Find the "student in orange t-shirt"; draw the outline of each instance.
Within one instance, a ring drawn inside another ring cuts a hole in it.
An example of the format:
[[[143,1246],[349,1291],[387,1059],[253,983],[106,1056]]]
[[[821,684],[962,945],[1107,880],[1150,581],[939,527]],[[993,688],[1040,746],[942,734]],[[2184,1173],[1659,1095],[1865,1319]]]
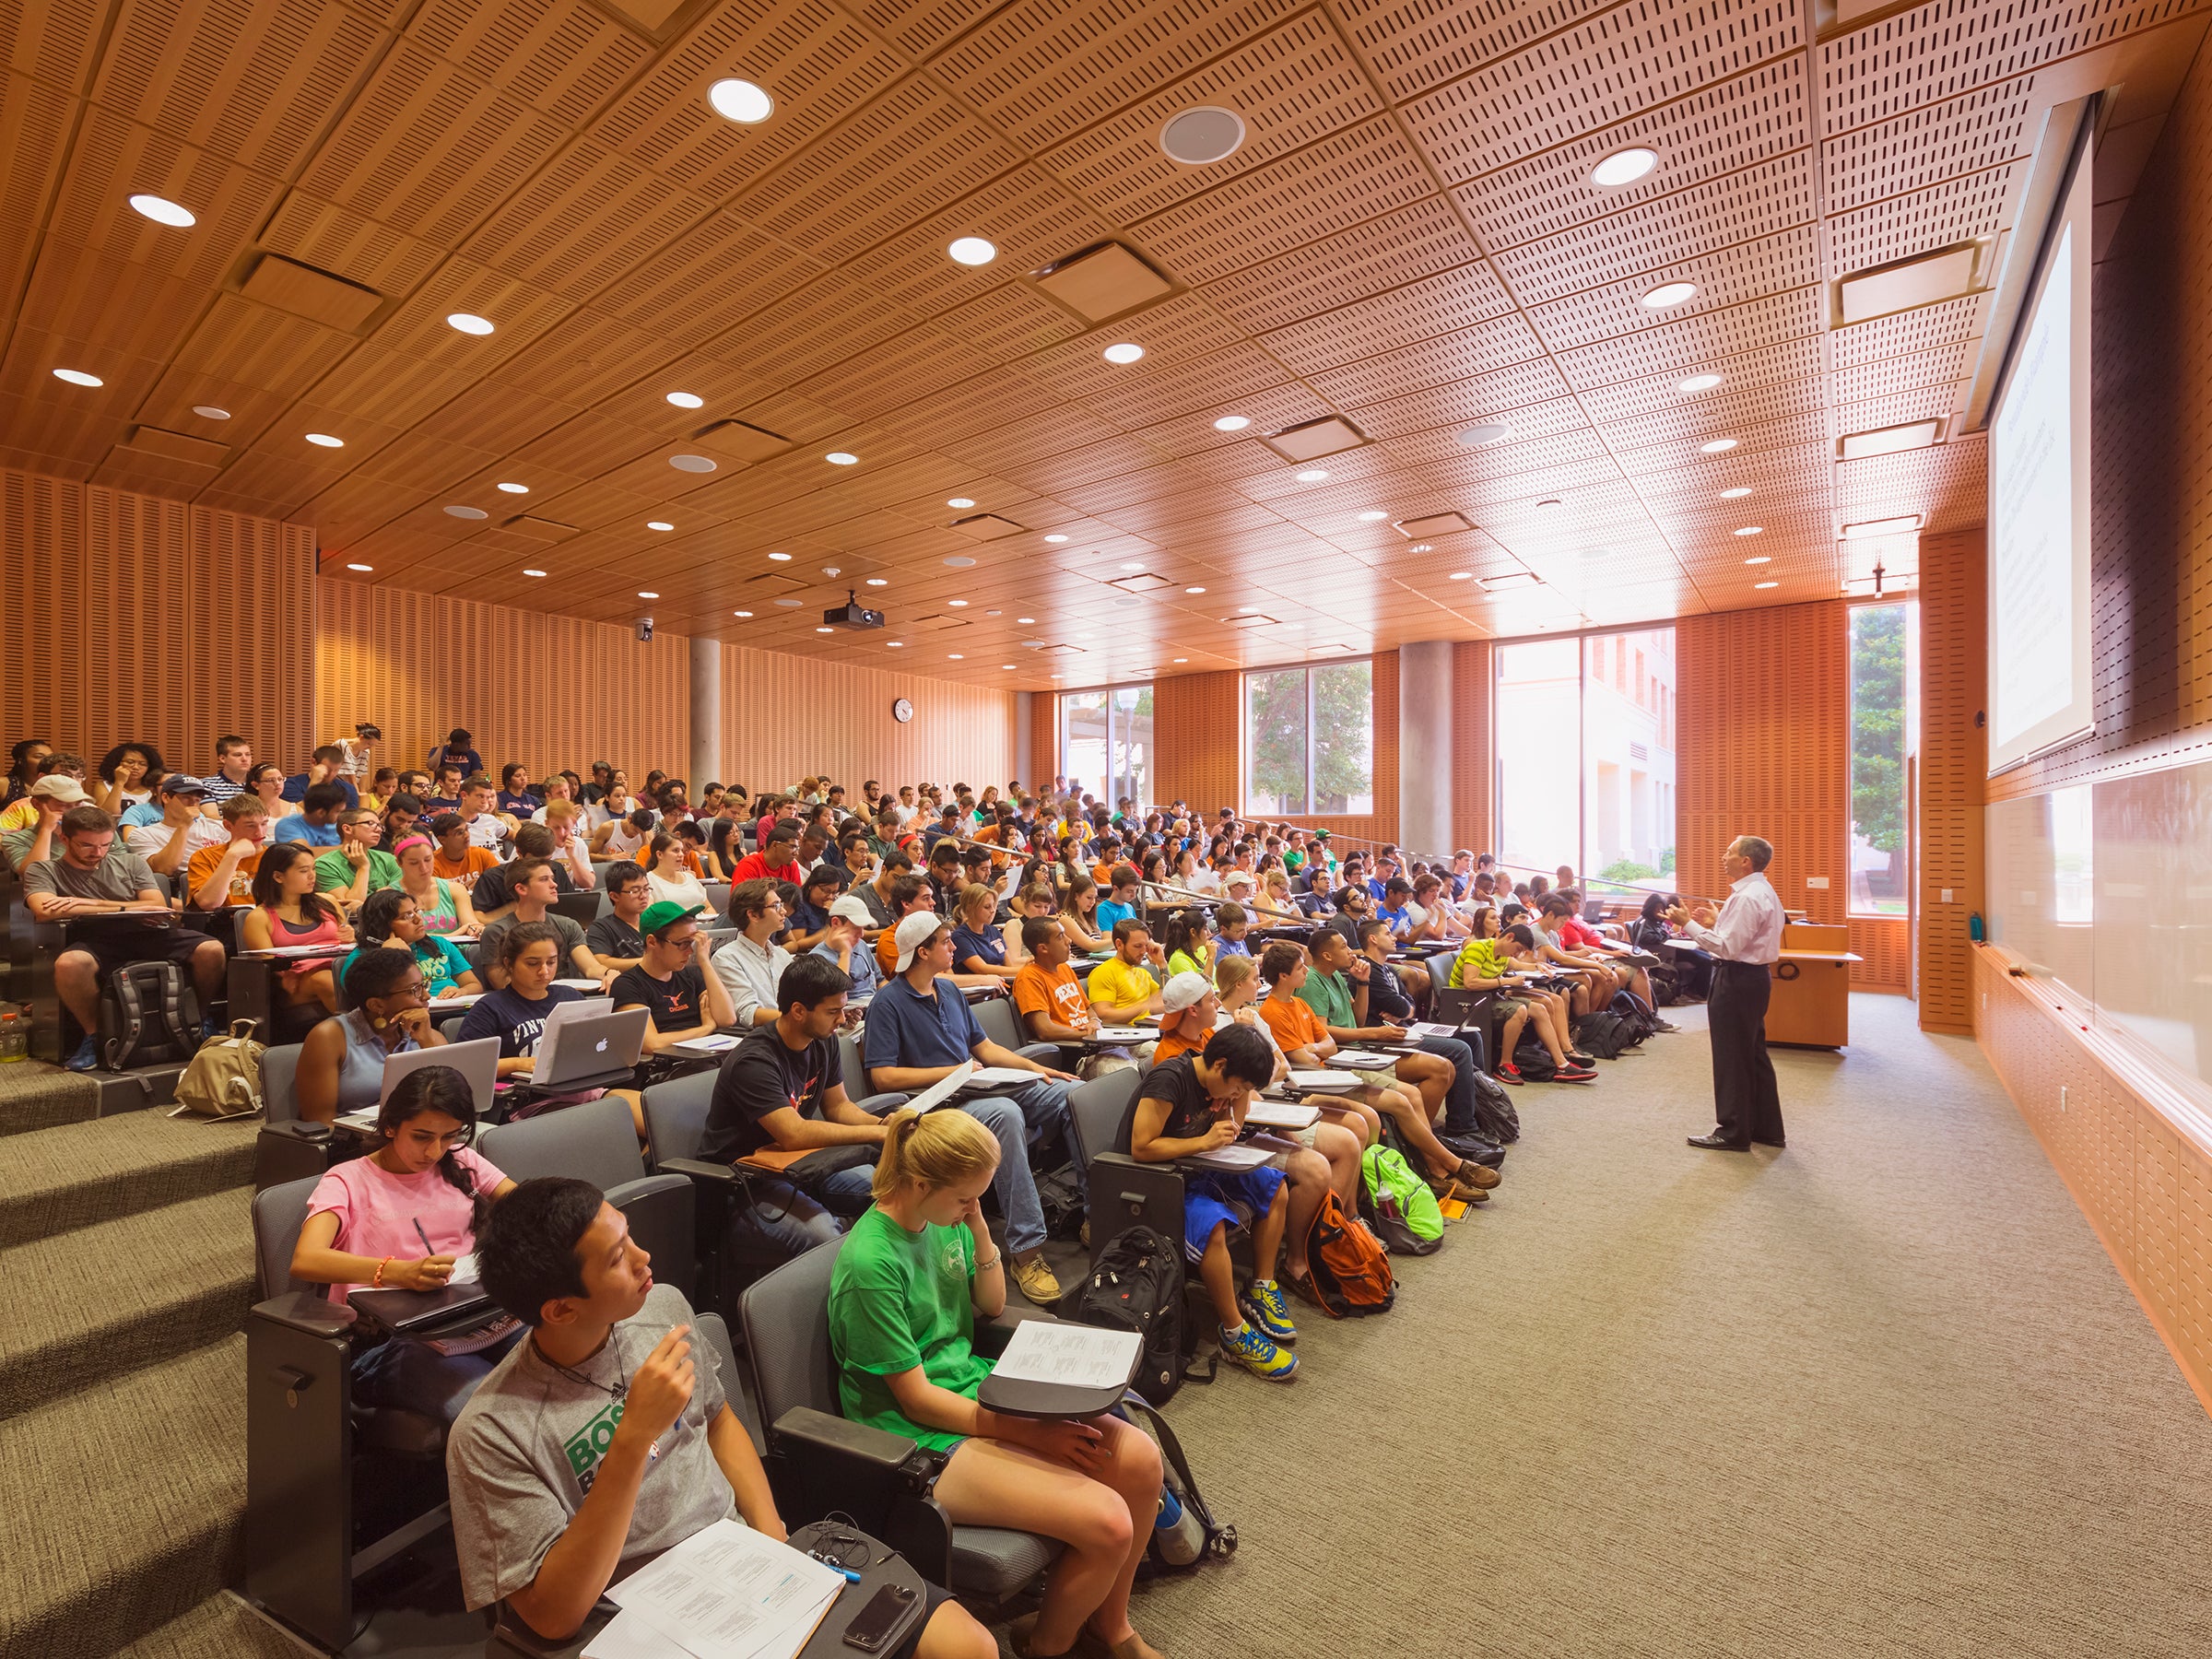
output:
[[[1091,1009],[1082,983],[1069,963],[1070,946],[1057,916],[1030,916],[1022,925],[1022,944],[1031,959],[1014,977],[1011,994],[1030,1041],[1042,1042],[1073,1042],[1096,1034],[1100,1023]]]
[[[476,877],[488,870],[499,867],[500,860],[492,849],[470,844],[468,824],[458,814],[446,814],[429,825],[435,846],[431,874],[438,877],[467,882],[472,888]]]
[[[1270,982],[1269,993],[1257,1010],[1288,1062],[1294,1067],[1314,1068],[1337,1048],[1324,1022],[1295,993],[1306,977],[1309,966],[1305,949],[1284,940],[1269,945],[1260,959],[1260,975]],[[1328,1121],[1342,1123],[1359,1135],[1363,1148],[1381,1139],[1382,1110],[1395,1116],[1406,1111],[1419,1111],[1418,1093],[1409,1107],[1394,1088],[1371,1086],[1332,1098],[1326,1106],[1309,1097]]]
[[[226,836],[223,842],[200,848],[187,864],[186,887],[192,907],[208,910],[252,902],[251,886],[264,847],[267,844],[270,822],[265,803],[249,792],[222,802],[220,812]]]

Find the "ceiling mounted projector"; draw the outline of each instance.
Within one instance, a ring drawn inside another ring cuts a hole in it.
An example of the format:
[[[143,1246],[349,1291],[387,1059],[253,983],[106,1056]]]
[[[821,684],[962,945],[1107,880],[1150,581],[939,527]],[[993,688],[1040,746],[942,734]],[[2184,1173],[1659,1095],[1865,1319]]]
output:
[[[885,625],[884,613],[862,606],[857,602],[855,590],[849,590],[847,606],[825,609],[822,618],[823,624],[829,628],[860,631],[882,629]]]

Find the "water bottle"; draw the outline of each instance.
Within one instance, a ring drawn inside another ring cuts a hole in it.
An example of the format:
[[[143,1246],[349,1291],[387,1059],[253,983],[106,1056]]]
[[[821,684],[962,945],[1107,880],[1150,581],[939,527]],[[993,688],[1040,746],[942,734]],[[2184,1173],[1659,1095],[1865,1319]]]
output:
[[[1980,944],[1985,940],[1985,931],[1983,920],[1980,912],[1974,912],[1970,915],[1969,922],[1970,941]]]
[[[27,1060],[29,1046],[29,1022],[18,1010],[11,1006],[0,1011],[0,1063],[18,1063]]]
[[[1161,1559],[1170,1566],[1186,1566],[1194,1563],[1206,1549],[1206,1532],[1195,1517],[1181,1501],[1171,1485],[1163,1482],[1155,1526],[1154,1546]]]

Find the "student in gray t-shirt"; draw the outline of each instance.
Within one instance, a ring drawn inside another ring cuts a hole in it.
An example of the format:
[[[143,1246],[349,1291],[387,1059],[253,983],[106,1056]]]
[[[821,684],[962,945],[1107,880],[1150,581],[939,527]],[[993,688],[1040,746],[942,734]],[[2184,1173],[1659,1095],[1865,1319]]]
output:
[[[626,1218],[590,1183],[562,1177],[523,1181],[493,1209],[477,1241],[481,1283],[495,1301],[534,1328],[477,1389],[448,1436],[447,1457],[453,1526],[466,1605],[477,1609],[504,1598],[526,1625],[549,1640],[571,1637],[620,1571],[724,1519],[735,1518],[778,1540],[787,1535],[755,1448],[729,1405],[710,1348],[689,1340],[691,1308],[677,1289],[653,1283],[649,1255],[629,1238]],[[997,1651],[987,1630],[934,1590],[928,1622],[901,1652],[921,1659],[986,1659]]]

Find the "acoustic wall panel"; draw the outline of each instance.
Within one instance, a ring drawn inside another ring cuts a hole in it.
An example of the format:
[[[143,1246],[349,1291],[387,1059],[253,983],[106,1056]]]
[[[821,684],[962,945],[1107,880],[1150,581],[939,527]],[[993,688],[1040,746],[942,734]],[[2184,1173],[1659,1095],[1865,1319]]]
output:
[[[1853,915],[1848,918],[1849,948],[1864,959],[1850,966],[1850,983],[1853,990],[1911,993],[1910,951],[1911,922],[1905,917]]]
[[[1985,535],[1978,529],[1922,537],[1920,545],[1921,726],[1917,816],[1920,841],[1918,903],[1920,1019],[1925,1030],[1970,1032],[1975,1030],[1968,917],[1984,910],[1984,798],[1987,734],[1979,722],[1986,699]]]
[[[380,757],[394,766],[418,766],[453,726],[467,728],[489,768],[521,760],[536,779],[565,766],[588,776],[591,761],[604,759],[626,769],[636,784],[654,767],[684,777],[688,755],[688,640],[665,633],[640,643],[629,628],[382,586],[329,579],[319,583],[320,612],[315,642],[316,737],[349,735],[356,722],[373,719],[385,733]]]
[[[1163,802],[1182,798],[1210,817],[1221,805],[1242,805],[1241,676],[1234,670],[1159,677],[1154,681],[1154,794]]]
[[[1679,618],[1677,624],[1678,879],[1686,895],[1725,896],[1720,857],[1733,837],[1760,835],[1776,848],[1769,875],[1787,909],[1805,911],[1811,921],[1834,924],[1845,922],[1848,762],[1848,623],[1841,600]]]
[[[1455,846],[1480,852],[1494,849],[1494,762],[1491,700],[1494,674],[1489,641],[1458,642],[1453,653],[1453,821]]]
[[[266,519],[34,474],[0,468],[0,587],[19,621],[0,661],[0,703],[11,738],[42,736],[95,762],[107,748],[129,738],[152,742],[174,770],[202,771],[211,769],[214,738],[232,731],[250,737],[264,757],[302,765],[309,744],[314,546],[312,531]]]

